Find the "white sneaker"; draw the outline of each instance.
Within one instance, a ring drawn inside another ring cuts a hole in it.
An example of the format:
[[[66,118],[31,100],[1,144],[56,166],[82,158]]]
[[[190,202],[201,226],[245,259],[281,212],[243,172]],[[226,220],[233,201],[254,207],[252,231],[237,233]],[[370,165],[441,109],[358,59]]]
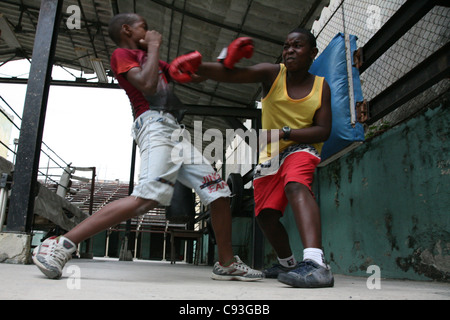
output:
[[[52,237],[47,239],[40,245],[34,249],[32,257],[33,261],[40,270],[50,279],[59,279],[62,274],[62,270],[67,261],[71,259],[72,253],[76,251],[77,247],[72,241],[62,236],[58,237]]]
[[[252,281],[261,280],[263,277],[263,272],[255,270],[251,268],[241,261],[239,257],[236,254],[235,261],[230,266],[226,267],[222,266],[219,262],[216,262],[214,266],[212,275],[212,279],[217,280],[229,280]]]

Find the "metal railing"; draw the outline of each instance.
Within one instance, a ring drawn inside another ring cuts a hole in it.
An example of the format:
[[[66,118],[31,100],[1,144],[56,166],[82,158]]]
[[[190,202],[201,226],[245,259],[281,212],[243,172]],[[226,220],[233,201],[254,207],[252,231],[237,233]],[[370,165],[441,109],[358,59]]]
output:
[[[64,198],[70,193],[70,180],[74,179],[92,183],[90,184],[91,191],[89,209],[89,214],[92,214],[93,193],[95,185],[95,173],[96,171],[94,167],[88,168],[73,167],[44,142],[42,141],[40,161],[37,180],[42,184]],[[0,117],[4,117],[4,124],[6,124],[6,131],[11,130],[10,141],[0,141],[0,150],[7,150],[5,159],[15,165],[16,153],[19,140],[21,122],[22,118],[4,98],[0,95]],[[8,192],[11,186],[13,172],[0,172],[0,232],[5,223],[6,207]],[[92,178],[86,178],[74,176],[75,171],[92,171]]]

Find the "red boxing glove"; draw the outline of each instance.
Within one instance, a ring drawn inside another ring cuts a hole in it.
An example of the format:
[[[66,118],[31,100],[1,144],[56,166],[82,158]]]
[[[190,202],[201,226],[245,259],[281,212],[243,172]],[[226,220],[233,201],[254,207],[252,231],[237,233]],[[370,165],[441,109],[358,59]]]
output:
[[[199,67],[202,62],[202,55],[198,51],[194,51],[176,58],[171,62],[169,69],[169,74],[173,80],[179,83],[186,83],[192,81],[192,74],[195,74]]]
[[[248,37],[240,37],[231,42],[229,46],[223,50],[218,58],[218,61],[223,63],[224,66],[229,69],[233,69],[235,64],[239,61],[244,57],[248,59],[252,57],[254,48],[253,39]]]

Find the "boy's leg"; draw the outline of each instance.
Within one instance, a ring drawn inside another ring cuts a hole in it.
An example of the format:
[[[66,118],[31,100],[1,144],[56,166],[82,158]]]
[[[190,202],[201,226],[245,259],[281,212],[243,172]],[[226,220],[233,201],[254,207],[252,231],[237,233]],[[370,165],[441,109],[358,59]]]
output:
[[[263,272],[266,278],[277,278],[280,273],[285,273],[290,271],[297,266],[297,262],[293,254],[290,246],[289,239],[286,229],[280,221],[282,214],[280,211],[272,209],[263,209],[256,217],[258,223],[264,235],[271,245],[277,254],[278,264],[274,264],[273,266],[266,269]]]
[[[211,208],[211,220],[218,248],[218,254],[219,262],[223,265],[228,265],[232,263],[234,258],[232,247],[232,224],[230,208],[229,198],[222,197],[214,201],[210,204]]]
[[[277,278],[278,274],[290,271],[298,264],[293,254],[291,249],[287,232],[280,219],[282,217],[288,202],[284,192],[283,181],[278,173],[270,175],[260,176],[253,181],[254,188],[255,208],[256,219],[265,237],[269,242],[277,255],[277,259],[279,263],[272,266],[264,270],[265,277],[270,278]]]
[[[138,118],[133,125],[134,136],[139,147],[141,160],[140,179],[131,196],[117,200],[107,205],[60,238],[48,239],[34,251],[33,259],[37,266],[49,277],[56,278],[61,276],[62,268],[76,248],[76,244],[110,227],[118,224],[135,216],[142,215],[159,204],[168,205],[173,193],[173,186],[181,163],[172,163],[170,156],[175,142],[170,138],[173,131],[180,127],[172,116],[154,111],[147,111]],[[148,200],[149,197],[156,200]]]
[[[227,185],[218,174],[214,172],[211,166],[206,164],[188,164],[181,167],[178,177],[179,182],[195,190],[203,203],[210,206],[211,221],[217,243],[218,251],[219,263],[223,265],[231,263],[234,257],[232,247],[232,223],[229,196],[230,191]]]
[[[323,257],[321,235],[321,229],[320,210],[309,188],[300,183],[293,182],[286,185],[286,195],[293,210],[298,230],[300,234],[304,248],[304,258],[297,268],[287,273],[279,274],[278,279],[279,281],[294,287],[307,288],[330,287],[334,286],[334,278],[329,267],[325,263]]]
[[[284,227],[280,221],[282,214],[280,211],[272,209],[263,209],[258,215],[256,219],[264,235],[268,240],[277,254],[278,257],[283,258],[289,257],[293,254],[290,247],[288,235]]]
[[[211,211],[211,218],[218,249],[219,262],[216,262],[213,269],[212,279],[219,280],[230,280],[253,281],[263,279],[263,273],[248,267],[245,263],[241,261],[239,257],[233,255],[232,242],[232,222],[230,204],[228,197],[222,197],[215,200],[210,203]]]
[[[145,214],[145,213],[158,205],[158,202],[132,196],[128,196],[128,197],[120,199],[110,203],[88,218],[83,221],[65,235],[64,236],[76,244],[77,244],[87,239],[108,228],[139,215]]]
[[[191,143],[188,130],[185,130],[179,134],[184,137],[182,141],[177,147],[183,160],[183,164],[178,173],[177,180],[184,185],[194,189],[204,204],[210,205],[211,221],[217,243],[219,262],[222,264],[232,261],[234,257],[232,247],[232,241],[231,237],[232,229],[230,205],[229,198],[231,194],[227,185],[204,157]]]
[[[201,201],[206,205],[210,205],[211,218],[218,249],[219,262],[214,265],[212,278],[218,280],[240,280],[247,281],[260,280],[263,276],[261,272],[253,270],[243,263],[238,256],[233,256],[232,243],[232,221],[229,198],[231,194],[229,187],[217,172],[215,172],[208,160],[190,143],[189,132],[185,131],[180,133],[183,137],[182,141],[177,146],[177,155],[181,155],[183,164],[178,172],[177,180],[181,183],[195,190]]]
[[[283,191],[288,202],[293,212],[296,223],[304,248],[322,248],[321,233],[321,228],[320,211],[313,194],[311,190],[315,170],[321,159],[310,152],[303,151],[293,153],[286,157],[282,166],[281,174],[283,181]]]
[[[286,196],[292,209],[298,230],[301,237],[304,248],[322,248],[321,233],[321,226],[320,211],[316,202],[309,189],[305,185],[294,182],[289,182],[285,188]]]
[[[235,280],[250,281],[259,280],[263,278],[262,272],[254,270],[241,261],[239,257],[233,255],[232,242],[232,219],[229,199],[230,195],[229,187],[213,169],[210,165],[205,163],[201,164],[187,164],[182,166],[178,176],[178,180],[185,185],[193,188],[200,198],[203,203],[210,206],[212,224],[217,244],[218,250],[219,261],[215,263],[213,270],[212,278],[216,280]]]
[[[42,272],[49,278],[56,279],[61,277],[63,268],[67,261],[71,259],[72,254],[76,251],[77,244],[112,226],[116,225],[135,216],[142,215],[158,204],[156,201],[129,196],[129,197],[114,201],[83,221],[70,231],[61,237],[53,237],[45,240],[42,244],[35,248],[33,255],[33,261]]]

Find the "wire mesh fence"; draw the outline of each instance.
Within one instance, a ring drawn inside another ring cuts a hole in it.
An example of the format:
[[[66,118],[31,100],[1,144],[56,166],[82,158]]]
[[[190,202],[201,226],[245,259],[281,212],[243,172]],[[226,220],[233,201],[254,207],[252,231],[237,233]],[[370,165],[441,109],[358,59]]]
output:
[[[364,98],[369,101],[375,97],[447,43],[450,38],[450,8],[437,5],[423,17],[368,68],[360,76]],[[324,10],[319,20],[314,23],[312,30],[317,39],[319,54],[323,51],[334,36],[340,32],[347,33],[357,36],[357,47],[363,47],[372,37],[399,9],[407,1],[403,0],[339,0],[337,1],[330,1],[330,5]],[[450,79],[445,79],[421,93],[378,121],[382,123],[393,125],[409,117],[448,91],[450,86]]]

